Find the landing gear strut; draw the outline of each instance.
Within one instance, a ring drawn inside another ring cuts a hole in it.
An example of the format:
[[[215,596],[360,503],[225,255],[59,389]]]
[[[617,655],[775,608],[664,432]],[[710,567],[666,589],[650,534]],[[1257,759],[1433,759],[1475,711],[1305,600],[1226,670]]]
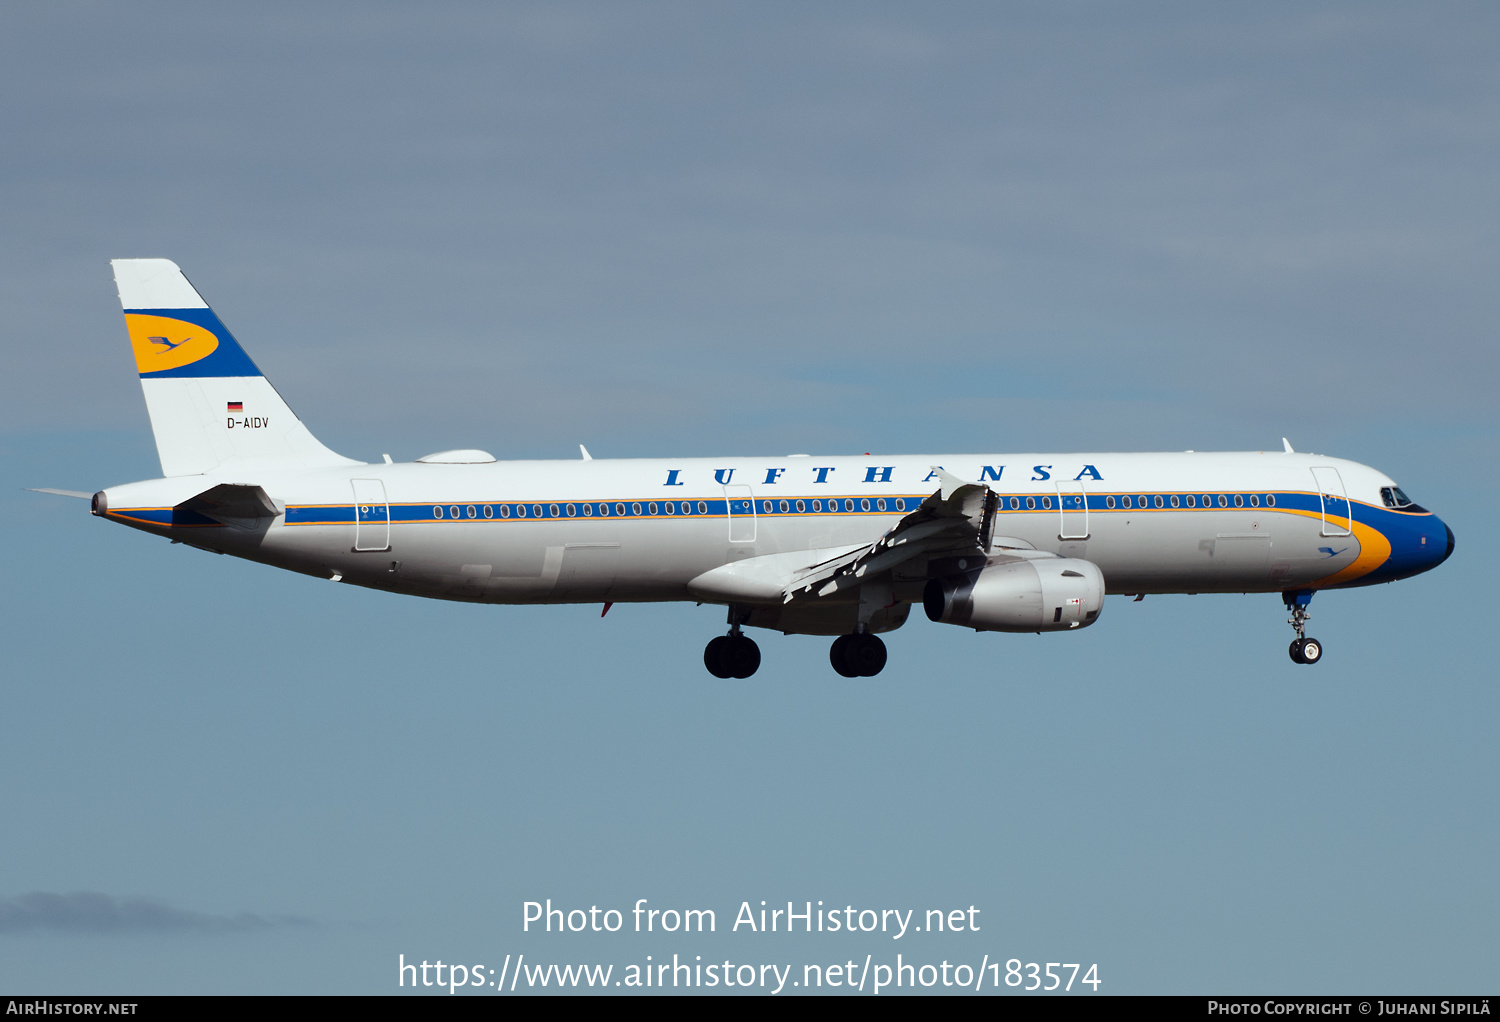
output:
[[[1300,664],[1315,664],[1322,658],[1323,649],[1320,641],[1305,635],[1306,623],[1310,618],[1307,608],[1313,595],[1313,590],[1286,591],[1282,594],[1284,603],[1291,613],[1288,623],[1294,627],[1297,637],[1289,646],[1289,654],[1293,662]]]
[[[842,635],[835,640],[830,649],[830,661],[836,672],[845,677],[871,677],[880,673],[887,661],[887,651],[884,643],[877,635],[866,633]]]
[[[751,677],[760,665],[761,655],[756,643],[741,631],[741,616],[736,613],[736,608],[731,607],[729,613],[730,630],[728,634],[716,637],[707,644],[704,653],[704,663],[709,672],[716,677],[723,679],[731,678],[743,679]]]

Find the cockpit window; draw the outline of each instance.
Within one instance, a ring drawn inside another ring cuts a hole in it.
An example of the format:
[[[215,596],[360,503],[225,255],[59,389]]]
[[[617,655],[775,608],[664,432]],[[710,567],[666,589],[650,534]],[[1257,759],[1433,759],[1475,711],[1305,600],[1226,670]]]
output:
[[[1416,504],[1398,487],[1383,487],[1380,492],[1383,503],[1386,507],[1411,512],[1425,512],[1424,508]]]

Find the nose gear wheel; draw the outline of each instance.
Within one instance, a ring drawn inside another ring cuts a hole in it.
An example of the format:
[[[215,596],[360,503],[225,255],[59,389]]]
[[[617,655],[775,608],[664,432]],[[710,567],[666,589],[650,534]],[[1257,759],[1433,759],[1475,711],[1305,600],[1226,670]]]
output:
[[[1294,663],[1308,665],[1319,662],[1324,650],[1320,641],[1305,635],[1306,623],[1310,618],[1307,608],[1313,593],[1309,591],[1283,593],[1283,599],[1291,614],[1287,621],[1295,628],[1297,638],[1289,645],[1289,655]]]

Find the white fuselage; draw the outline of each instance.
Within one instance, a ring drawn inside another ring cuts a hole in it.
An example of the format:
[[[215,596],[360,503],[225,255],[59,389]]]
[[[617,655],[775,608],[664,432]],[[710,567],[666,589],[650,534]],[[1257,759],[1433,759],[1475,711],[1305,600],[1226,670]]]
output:
[[[402,463],[301,470],[239,468],[120,486],[105,492],[109,517],[202,547],[368,587],[439,598],[504,603],[688,600],[734,602],[736,597],[693,585],[695,578],[731,562],[755,559],[790,570],[877,540],[938,487],[934,467],[990,487],[999,497],[995,544],[1085,559],[1097,565],[1112,593],[1279,591],[1356,584],[1414,573],[1418,557],[1442,558],[1444,526],[1433,515],[1401,515],[1381,506],[1380,489],[1394,484],[1386,475],[1353,462],[1300,453],[1187,453],[1163,454],[1046,454],[536,461],[459,464]],[[217,482],[261,486],[276,504],[277,516],[242,528],[170,511],[174,506]],[[901,580],[927,578],[927,564],[915,562],[894,575],[898,599],[921,600],[918,589],[901,592]]]

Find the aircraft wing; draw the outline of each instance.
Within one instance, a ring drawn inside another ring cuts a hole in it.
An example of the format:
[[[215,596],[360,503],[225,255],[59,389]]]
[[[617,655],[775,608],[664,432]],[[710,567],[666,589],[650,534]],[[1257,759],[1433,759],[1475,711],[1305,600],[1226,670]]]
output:
[[[912,558],[938,551],[959,553],[989,550],[999,498],[985,485],[964,481],[935,466],[941,487],[873,544],[809,567],[783,588],[783,602],[820,598],[857,585]]]

